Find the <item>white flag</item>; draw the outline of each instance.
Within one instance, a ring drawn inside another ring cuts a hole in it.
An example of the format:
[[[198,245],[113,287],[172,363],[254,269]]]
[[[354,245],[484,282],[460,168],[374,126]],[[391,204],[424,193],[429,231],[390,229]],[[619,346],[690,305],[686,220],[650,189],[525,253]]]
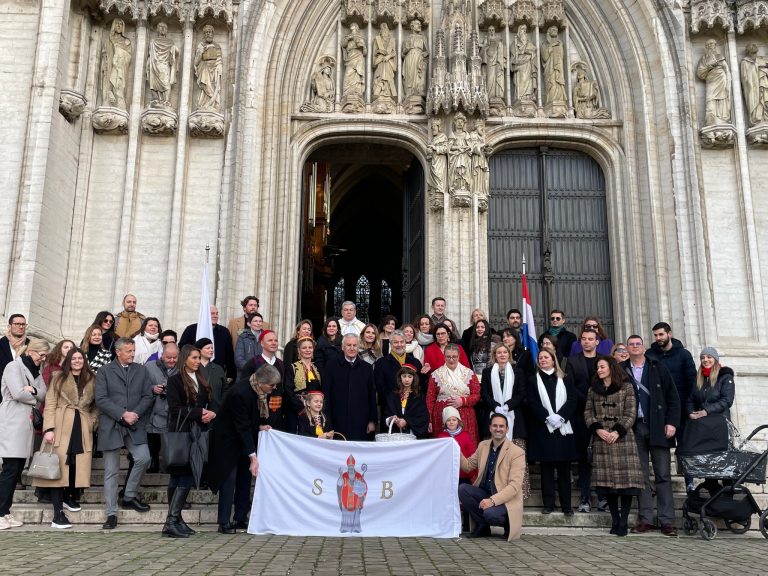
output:
[[[248,529],[250,534],[275,534],[300,536],[375,537],[413,537],[454,538],[459,536],[461,527],[458,497],[458,479],[460,454],[458,444],[450,438],[400,442],[343,442],[304,437],[272,430],[259,433],[258,456],[260,463]]]
[[[204,266],[202,280],[200,304],[197,326],[196,336],[196,340],[203,338],[209,338],[213,343],[213,331],[211,319],[208,280],[208,263],[206,262]],[[215,343],[214,345],[214,357],[215,355]]]

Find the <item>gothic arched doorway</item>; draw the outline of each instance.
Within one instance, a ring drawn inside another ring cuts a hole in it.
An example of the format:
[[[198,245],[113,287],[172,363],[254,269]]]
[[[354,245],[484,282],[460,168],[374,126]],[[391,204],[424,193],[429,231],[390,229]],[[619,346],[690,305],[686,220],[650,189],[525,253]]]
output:
[[[589,155],[578,151],[543,147],[504,150],[490,159],[490,199],[488,217],[488,257],[490,314],[493,325],[506,326],[506,310],[521,306],[520,274],[522,257],[526,257],[528,282],[534,309],[536,326],[540,334],[547,325],[546,316],[551,308],[562,308],[567,315],[569,329],[575,330],[586,315],[597,315],[612,338],[614,330],[605,181],[601,167]]]
[[[423,269],[424,177],[422,167],[412,154],[398,147],[369,143],[324,146],[313,153],[304,166],[304,200],[302,290],[300,306],[302,316],[312,320],[318,333],[325,317],[339,316],[341,303],[346,300],[357,302],[359,319],[378,324],[383,316],[392,313],[400,322],[412,320],[412,313],[423,305]]]

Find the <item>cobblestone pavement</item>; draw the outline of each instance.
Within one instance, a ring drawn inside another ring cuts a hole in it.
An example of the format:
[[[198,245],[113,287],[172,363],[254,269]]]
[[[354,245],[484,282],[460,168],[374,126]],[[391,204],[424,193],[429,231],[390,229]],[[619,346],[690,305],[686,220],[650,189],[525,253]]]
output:
[[[297,537],[259,537],[242,534],[227,537],[208,530],[186,540],[162,539],[158,532],[147,532],[122,527],[114,532],[54,532],[47,529],[14,529],[0,534],[0,573],[8,576],[25,574],[66,576],[78,574],[190,575],[335,576],[430,576],[491,575],[495,576],[626,575],[717,575],[762,576],[768,575],[768,541],[754,533],[739,537],[719,536],[709,543],[695,537],[669,539],[655,534],[620,539],[606,535],[562,534],[526,534],[519,542],[510,544],[496,537],[479,540],[301,538]]]

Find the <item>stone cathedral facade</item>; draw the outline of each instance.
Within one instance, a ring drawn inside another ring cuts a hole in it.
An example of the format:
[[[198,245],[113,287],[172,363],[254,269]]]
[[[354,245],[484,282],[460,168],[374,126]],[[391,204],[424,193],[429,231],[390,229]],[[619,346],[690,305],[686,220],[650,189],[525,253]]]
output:
[[[737,375],[737,419],[745,429],[761,421],[768,410],[768,209],[768,0],[130,0],[2,0],[0,30],[2,84],[0,135],[1,175],[0,314],[25,313],[35,334],[77,339],[99,309],[119,310],[124,292],[137,294],[140,310],[177,329],[196,320],[202,267],[209,246],[211,290],[224,318],[237,314],[242,295],[258,294],[265,315],[286,342],[298,317],[333,312],[336,299],[363,299],[365,305],[409,318],[438,294],[448,299],[448,313],[464,327],[474,306],[488,309],[494,322],[519,302],[520,262],[526,256],[537,314],[552,306],[565,307],[571,321],[596,312],[620,339],[635,331],[650,339],[650,326],[665,319],[695,356],[704,344],[716,346]],[[344,257],[379,236],[390,245],[392,274],[372,247],[373,266],[344,278]],[[401,215],[392,228],[377,223],[388,212]],[[344,225],[358,241],[341,245]]]

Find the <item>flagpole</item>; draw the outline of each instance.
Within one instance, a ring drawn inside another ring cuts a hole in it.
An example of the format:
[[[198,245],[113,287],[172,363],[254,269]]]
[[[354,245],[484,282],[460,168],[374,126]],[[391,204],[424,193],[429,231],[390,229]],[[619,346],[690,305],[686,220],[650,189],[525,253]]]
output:
[[[523,252],[522,263],[522,274],[525,275],[526,273],[526,258],[524,253]]]
[[[205,263],[208,264],[209,262],[210,245],[207,243],[206,242],[205,250],[206,252]]]

